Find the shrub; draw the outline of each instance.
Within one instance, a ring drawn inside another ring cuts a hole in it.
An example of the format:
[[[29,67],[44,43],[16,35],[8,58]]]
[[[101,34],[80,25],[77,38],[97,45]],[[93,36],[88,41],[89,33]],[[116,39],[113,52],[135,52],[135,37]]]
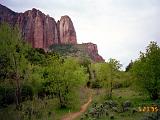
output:
[[[11,87],[0,86],[0,107],[5,107],[10,104],[13,104],[14,102],[15,94],[15,90]]]
[[[28,100],[32,100],[33,99],[34,91],[33,93],[33,88],[29,85],[23,85],[22,88],[21,93],[22,101]]]

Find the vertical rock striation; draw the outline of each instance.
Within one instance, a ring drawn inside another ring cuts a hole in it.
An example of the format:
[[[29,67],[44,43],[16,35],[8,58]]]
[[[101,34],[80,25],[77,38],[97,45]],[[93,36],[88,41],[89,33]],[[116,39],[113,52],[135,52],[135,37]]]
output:
[[[15,25],[17,24],[19,27],[22,33],[23,38],[30,43],[31,43],[32,47],[37,48],[42,48],[46,49],[50,46],[54,44],[75,44],[77,43],[76,34],[73,24],[69,16],[62,16],[60,20],[56,23],[57,22],[53,18],[48,15],[46,15],[40,11],[34,8],[23,13],[17,13],[13,11],[2,5],[0,5],[0,22],[4,21],[14,26]]]
[[[16,22],[20,28],[20,29],[25,40],[26,40],[30,43],[31,43],[34,48],[42,48],[46,49],[47,48],[51,45],[54,44],[58,44],[57,26],[55,20],[47,15],[47,16],[40,11],[33,8],[32,10],[29,10],[23,13],[18,13],[17,21]]]
[[[72,22],[69,16],[65,15],[66,16],[62,16],[60,20],[60,22],[59,20],[57,24],[59,31],[59,35],[60,43],[63,44],[77,44],[76,33]]]

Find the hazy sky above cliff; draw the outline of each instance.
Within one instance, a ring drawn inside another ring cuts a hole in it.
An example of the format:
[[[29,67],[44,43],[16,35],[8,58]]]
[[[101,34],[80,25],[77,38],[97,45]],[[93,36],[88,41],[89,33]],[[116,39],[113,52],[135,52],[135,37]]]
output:
[[[29,9],[36,8],[42,11],[43,13],[48,14],[56,20],[60,19],[60,16],[65,15],[69,15],[73,21],[76,31],[77,35],[78,43],[87,42],[92,42],[98,44],[99,53],[107,60],[110,58],[115,58],[121,61],[121,62],[125,67],[129,63],[131,59],[135,59],[139,56],[139,51],[143,51],[148,44],[152,40],[157,41],[160,45],[160,0],[0,0],[0,3],[6,6],[15,11],[19,12],[23,12]]]

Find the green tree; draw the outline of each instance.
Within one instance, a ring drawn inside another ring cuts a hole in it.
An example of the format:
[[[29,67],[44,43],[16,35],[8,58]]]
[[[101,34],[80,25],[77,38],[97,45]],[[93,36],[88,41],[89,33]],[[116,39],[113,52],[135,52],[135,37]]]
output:
[[[95,76],[94,74],[96,80],[95,80],[99,87],[100,86],[105,86],[103,85],[108,86],[108,78],[109,68],[109,64],[107,63],[98,63],[94,65],[94,70],[92,70],[96,72],[94,72]]]
[[[109,86],[108,82],[109,84],[109,76],[108,78],[109,72],[109,64],[107,63],[96,63],[95,65],[94,63],[94,68],[92,68],[93,70],[93,75],[95,80],[93,81],[92,86],[93,88],[97,88],[97,94],[99,94],[99,88],[100,88],[104,87],[106,91],[106,95],[108,92]]]
[[[156,42],[149,42],[151,43],[147,46],[146,51],[145,53],[140,52],[140,54],[139,59],[134,62],[132,70],[134,74],[137,78],[138,85],[141,85],[141,89],[142,87],[144,91],[145,89],[149,94],[151,99],[155,100],[158,99],[158,95],[160,91],[160,48],[157,44]]]
[[[109,81],[110,85],[110,93],[109,91],[110,95],[109,93],[109,98],[112,98],[113,82],[113,81],[117,76],[118,78],[118,73],[121,67],[122,66],[118,60],[110,58],[108,63],[109,63],[110,70],[109,75],[110,83]]]
[[[43,65],[45,63],[46,55],[47,55],[43,49],[41,48],[32,48],[28,50],[26,57],[29,62],[34,65]]]
[[[95,65],[91,68],[94,69],[96,74],[96,80],[98,85],[99,83],[99,85],[104,87],[106,89],[106,93],[108,98],[112,98],[113,81],[118,75],[119,71],[121,67],[121,66],[120,62],[115,59],[109,59],[109,62],[105,63],[101,63],[93,64]]]
[[[132,59],[131,61],[128,65],[125,70],[126,73],[127,71],[128,73],[129,69],[130,71],[133,65]]]
[[[89,76],[89,78],[86,84],[87,87],[91,87],[92,78],[92,74],[91,71],[92,73],[91,68],[91,60],[85,57],[80,59],[79,60],[80,65],[82,65],[86,70],[86,74],[90,75]]]
[[[0,58],[4,61],[0,61],[2,62],[2,65],[0,67],[2,68],[1,70],[2,72],[5,71],[5,77],[2,79],[9,79],[11,84],[13,84],[16,89],[15,89],[16,107],[19,108],[21,101],[21,88],[22,80],[27,79],[27,75],[26,77],[28,63],[26,59],[25,58],[25,53],[28,47],[27,46],[22,40],[21,35],[17,27],[12,28],[7,24],[1,24],[0,27]],[[4,62],[7,60],[7,63]]]
[[[80,85],[84,83],[84,82],[87,78],[87,76],[84,72],[83,67],[80,67],[80,66],[76,60],[69,58],[65,60],[64,61],[60,59],[56,59],[52,57],[50,60],[52,61],[46,69],[47,73],[48,71],[48,76],[44,84],[45,84],[46,90],[52,93],[58,98],[60,105],[61,109],[63,107],[70,107],[74,104],[72,102],[74,101],[76,97],[75,98],[76,92],[75,94],[76,89],[78,89]]]

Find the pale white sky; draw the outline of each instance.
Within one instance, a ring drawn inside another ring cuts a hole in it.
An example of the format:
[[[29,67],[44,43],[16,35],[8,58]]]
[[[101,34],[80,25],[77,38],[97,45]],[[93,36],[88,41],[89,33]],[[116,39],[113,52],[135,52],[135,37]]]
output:
[[[160,45],[160,0],[0,0],[0,3],[6,6],[15,11],[19,12],[23,12],[32,8],[36,8],[42,11],[43,13],[48,14],[52,17],[57,21],[61,16],[65,15],[69,15],[71,18],[75,27],[77,35],[78,43],[92,42],[98,45],[99,54],[103,56],[103,58],[107,60],[110,58],[114,58],[118,60],[125,66],[129,63],[131,59],[133,60],[137,58],[139,54],[139,51],[144,51],[146,46],[148,45],[149,41],[153,40],[158,42]]]

